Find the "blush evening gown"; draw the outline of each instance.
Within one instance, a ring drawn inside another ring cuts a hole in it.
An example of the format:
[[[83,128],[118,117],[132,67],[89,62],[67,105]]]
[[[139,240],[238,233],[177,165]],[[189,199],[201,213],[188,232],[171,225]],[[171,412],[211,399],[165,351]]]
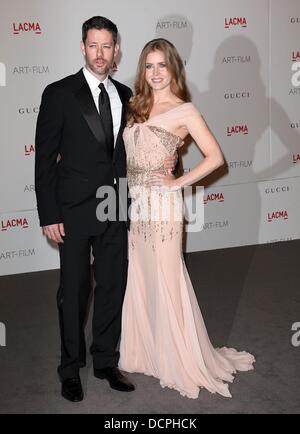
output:
[[[225,397],[232,397],[227,383],[233,381],[233,375],[238,371],[247,371],[253,369],[254,357],[245,351],[239,352],[231,348],[214,348],[211,344],[182,254],[183,202],[181,190],[159,189],[151,192],[145,185],[149,175],[155,172],[164,173],[163,162],[167,156],[174,154],[182,143],[182,138],[170,132],[175,122],[193,114],[196,109],[192,103],[185,103],[144,122],[125,128],[123,135],[127,154],[127,172],[129,189],[132,197],[131,222],[129,237],[129,258],[128,279],[123,308],[119,368],[130,373],[141,373],[158,378],[162,387],[167,387],[177,390],[181,395],[196,399],[202,387],[213,393],[218,393]]]

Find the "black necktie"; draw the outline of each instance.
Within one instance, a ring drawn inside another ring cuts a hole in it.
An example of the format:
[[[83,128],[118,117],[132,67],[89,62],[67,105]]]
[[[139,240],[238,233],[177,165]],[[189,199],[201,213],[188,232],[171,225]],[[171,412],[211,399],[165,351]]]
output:
[[[98,103],[99,105],[99,113],[102,121],[105,134],[109,153],[111,157],[113,156],[114,148],[113,121],[111,111],[110,100],[107,92],[103,83],[100,83],[98,87],[99,87],[100,91]]]

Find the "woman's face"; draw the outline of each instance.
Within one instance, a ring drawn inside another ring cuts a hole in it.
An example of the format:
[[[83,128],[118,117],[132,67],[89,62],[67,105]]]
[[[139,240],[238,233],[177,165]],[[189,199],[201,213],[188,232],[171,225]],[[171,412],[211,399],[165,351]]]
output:
[[[164,52],[160,51],[152,51],[147,55],[145,68],[146,68],[145,78],[150,87],[155,91],[164,89],[170,86],[172,78],[171,74],[168,70],[166,65]]]

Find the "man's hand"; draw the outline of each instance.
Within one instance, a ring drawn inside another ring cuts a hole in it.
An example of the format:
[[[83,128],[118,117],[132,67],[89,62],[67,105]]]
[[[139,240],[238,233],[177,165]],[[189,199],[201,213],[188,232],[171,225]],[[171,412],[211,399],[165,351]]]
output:
[[[169,174],[166,175],[158,173],[156,174],[151,175],[147,181],[147,186],[152,187],[164,187],[168,189],[173,189],[173,188],[177,189],[179,188],[176,183],[176,179],[173,175]]]
[[[65,236],[64,226],[63,223],[59,223],[61,224],[56,224],[45,226],[43,228],[43,233],[48,239],[53,241],[57,243],[64,243],[63,238],[61,238]]]
[[[174,170],[175,169],[178,157],[177,152],[172,156],[167,157],[164,161],[164,168],[167,173],[172,174],[172,173]]]

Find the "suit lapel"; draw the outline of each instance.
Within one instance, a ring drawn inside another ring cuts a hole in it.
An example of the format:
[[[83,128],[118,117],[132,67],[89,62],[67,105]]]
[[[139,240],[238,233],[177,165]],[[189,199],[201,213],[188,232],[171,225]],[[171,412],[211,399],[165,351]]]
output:
[[[94,100],[87,82],[81,69],[81,71],[74,77],[78,78],[78,85],[74,90],[74,94],[81,108],[82,114],[95,137],[97,141],[106,145],[106,140],[105,135],[102,124],[101,119],[97,110]]]
[[[128,101],[128,97],[126,93],[124,92],[122,87],[121,86],[120,87],[118,82],[109,77],[109,78],[115,86],[119,95],[122,105],[122,110],[120,126],[116,141],[114,153],[114,157],[113,158],[115,159],[118,152],[120,148],[123,144],[123,140],[122,137],[123,131],[126,125],[126,106]]]

